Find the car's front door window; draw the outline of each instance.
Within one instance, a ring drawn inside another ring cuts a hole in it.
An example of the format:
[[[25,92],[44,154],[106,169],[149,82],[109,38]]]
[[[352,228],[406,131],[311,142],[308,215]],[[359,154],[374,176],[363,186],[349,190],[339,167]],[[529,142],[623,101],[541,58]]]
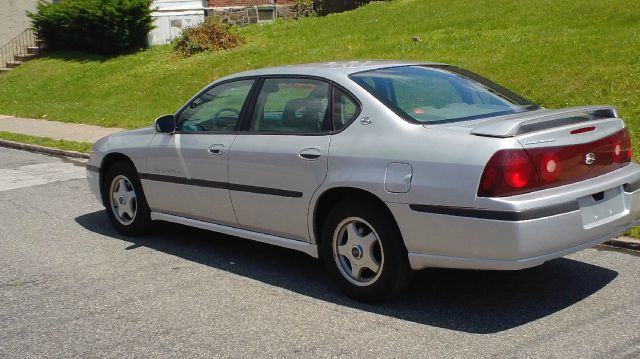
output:
[[[241,111],[253,84],[255,80],[241,80],[227,83],[216,86],[206,91],[191,102],[180,114],[178,120],[178,131],[183,133],[198,132],[227,132],[235,130],[239,120]]]

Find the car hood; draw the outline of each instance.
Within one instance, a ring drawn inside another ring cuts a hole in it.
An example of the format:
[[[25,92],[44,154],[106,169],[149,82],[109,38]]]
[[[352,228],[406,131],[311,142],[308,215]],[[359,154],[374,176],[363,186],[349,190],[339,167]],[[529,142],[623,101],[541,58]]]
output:
[[[148,127],[140,128],[139,129],[129,130],[117,133],[111,136],[134,136],[146,134],[151,134],[155,132],[155,130],[152,125]]]

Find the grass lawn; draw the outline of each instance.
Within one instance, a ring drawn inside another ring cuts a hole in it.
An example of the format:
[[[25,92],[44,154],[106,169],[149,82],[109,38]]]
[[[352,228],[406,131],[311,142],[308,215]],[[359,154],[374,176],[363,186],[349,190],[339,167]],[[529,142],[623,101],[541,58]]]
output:
[[[627,0],[397,0],[370,4],[354,11],[317,18],[252,26],[239,30],[249,43],[245,46],[231,51],[181,58],[173,55],[169,46],[157,47],[131,55],[105,58],[77,53],[57,53],[29,62],[7,75],[0,76],[0,114],[39,118],[46,114],[48,119],[130,128],[148,125],[159,115],[173,112],[199,89],[212,80],[237,71],[275,65],[344,59],[397,59],[438,61],[457,65],[479,73],[549,108],[594,104],[612,104],[618,106],[632,133],[636,147],[640,140],[640,7]]]
[[[169,46],[157,47],[131,55],[108,58],[77,53],[56,53],[27,63],[9,74],[0,76],[0,114],[40,118],[46,114],[48,119],[130,128],[148,125],[158,115],[173,112],[196,91],[212,80],[237,71],[275,65],[342,59],[398,59],[439,61],[461,66],[486,76],[545,106],[552,108],[590,104],[617,104],[633,131],[640,119],[640,6],[630,6],[629,0],[556,0],[540,1],[460,0],[397,0],[384,3],[374,3],[351,12],[315,18],[246,27],[239,32],[249,41],[246,46],[232,51],[181,58],[173,55]]]
[[[5,140],[48,147],[85,153],[89,153],[93,144],[89,143],[63,140],[58,140],[45,137],[41,137],[18,134],[8,132],[0,131],[0,139]]]

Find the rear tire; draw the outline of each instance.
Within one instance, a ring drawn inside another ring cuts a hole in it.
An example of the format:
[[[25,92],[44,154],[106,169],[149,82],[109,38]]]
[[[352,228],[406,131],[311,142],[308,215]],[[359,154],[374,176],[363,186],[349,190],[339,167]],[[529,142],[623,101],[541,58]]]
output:
[[[327,270],[334,281],[346,294],[355,299],[363,301],[377,301],[390,298],[400,293],[410,282],[412,271],[409,265],[407,252],[396,224],[389,214],[377,204],[367,201],[345,200],[331,209],[322,228],[320,251]]]
[[[106,204],[106,212],[113,226],[121,233],[126,235],[135,236],[145,234],[150,230],[151,226],[150,210],[146,201],[138,175],[134,167],[130,164],[126,162],[118,162],[108,169],[105,176],[103,192]]]

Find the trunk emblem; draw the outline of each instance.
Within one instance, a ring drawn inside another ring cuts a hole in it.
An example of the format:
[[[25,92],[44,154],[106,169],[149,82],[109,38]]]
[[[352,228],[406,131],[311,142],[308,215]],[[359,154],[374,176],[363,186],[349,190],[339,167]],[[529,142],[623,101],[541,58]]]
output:
[[[589,165],[593,164],[596,160],[596,156],[592,153],[587,153],[585,156],[585,162],[588,166]]]

